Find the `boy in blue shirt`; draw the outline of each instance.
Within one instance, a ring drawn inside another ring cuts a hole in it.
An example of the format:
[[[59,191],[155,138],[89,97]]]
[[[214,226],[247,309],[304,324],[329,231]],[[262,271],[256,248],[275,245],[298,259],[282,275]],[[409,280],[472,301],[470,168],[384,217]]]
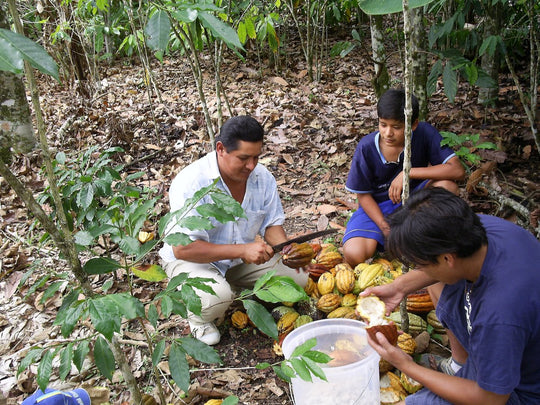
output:
[[[348,222],[343,241],[343,252],[346,261],[353,267],[370,258],[376,253],[377,249],[382,250],[385,238],[390,231],[384,216],[394,211],[401,203],[401,195],[403,187],[403,155],[405,139],[405,94],[404,90],[390,89],[381,96],[377,106],[377,110],[379,121],[378,130],[362,138],[357,146],[352,162],[346,185],[347,190],[356,194],[359,206]],[[465,174],[464,168],[452,149],[440,145],[442,138],[439,132],[427,122],[418,122],[419,106],[416,97],[412,95],[412,126],[410,188],[413,192],[424,187],[442,187],[458,195],[459,189],[455,181],[461,180]]]

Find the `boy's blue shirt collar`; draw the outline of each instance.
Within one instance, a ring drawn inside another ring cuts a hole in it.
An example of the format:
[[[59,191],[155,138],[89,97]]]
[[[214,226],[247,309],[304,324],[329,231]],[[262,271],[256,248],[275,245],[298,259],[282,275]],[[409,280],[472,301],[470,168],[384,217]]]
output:
[[[401,152],[399,156],[397,161],[393,162],[388,162],[385,158],[380,149],[379,143],[380,133],[381,132],[377,131],[374,137],[374,142],[378,153],[380,157],[382,162],[385,164],[399,164],[401,161],[404,154],[404,151]],[[413,135],[414,137],[414,131],[412,131],[412,133],[411,140]]]

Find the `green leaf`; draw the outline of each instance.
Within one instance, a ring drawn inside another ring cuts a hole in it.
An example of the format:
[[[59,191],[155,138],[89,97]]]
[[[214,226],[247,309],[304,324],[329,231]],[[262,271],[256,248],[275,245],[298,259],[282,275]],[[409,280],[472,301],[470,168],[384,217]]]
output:
[[[0,28],[0,37],[6,41],[21,54],[24,59],[30,63],[30,65],[42,72],[53,77],[59,82],[58,66],[49,54],[45,50],[44,48],[27,38],[19,34],[6,29]],[[15,63],[17,65],[16,60]]]
[[[437,60],[432,67],[428,77],[426,91],[427,89],[428,96],[430,96],[436,91],[438,78],[442,73],[442,64],[441,60]]]
[[[202,342],[194,338],[188,337],[183,338],[179,338],[177,341],[181,344],[184,351],[192,357],[201,362],[209,364],[216,363],[221,363],[221,360],[216,350]]]
[[[289,367],[284,364],[286,362],[282,362],[280,366],[281,367],[273,366],[272,367],[277,376],[281,379],[289,383],[291,382],[291,377],[285,373],[284,374],[283,368],[285,367]],[[292,373],[294,377],[294,369],[292,372]]]
[[[149,304],[147,318],[154,328],[157,328],[157,323],[159,318],[159,314],[156,307],[154,303],[153,302],[150,306]]]
[[[274,276],[276,272],[275,270],[272,270],[262,275],[256,282],[253,288],[254,293],[255,292],[259,290]]]
[[[82,371],[84,362],[84,360],[88,354],[90,350],[89,344],[88,341],[84,340],[77,347],[74,352],[73,361],[73,362],[79,371]]]
[[[61,325],[61,330],[62,336],[67,337],[71,334],[74,328],[81,317],[83,313],[84,309],[83,305],[76,305],[75,307],[71,307],[66,310],[65,314],[66,314]],[[57,324],[57,320],[55,320],[55,324]]]
[[[109,340],[111,340],[114,332],[120,332],[121,318],[117,306],[111,301],[102,297],[89,299],[88,304],[89,312],[93,326],[95,327],[97,331],[104,335]]]
[[[498,36],[491,35],[484,39],[482,43],[478,52],[479,52],[479,56],[481,56],[485,53],[493,57],[495,53],[497,48],[497,45],[502,42],[502,38],[501,37],[497,35]]]
[[[245,44],[247,39],[247,33],[246,26],[244,22],[240,22],[238,25],[237,32],[239,40],[242,44]]]
[[[167,14],[164,10],[157,10],[150,18],[145,28],[145,32],[147,36],[147,45],[153,50],[159,50],[165,52],[168,45],[171,27],[169,18]]]
[[[114,356],[111,350],[108,345],[107,341],[100,336],[96,341],[94,347],[94,357],[95,363],[97,367],[103,376],[112,381],[113,372],[115,367],[115,363]]]
[[[175,382],[184,392],[188,392],[190,383],[190,379],[189,366],[187,362],[186,355],[178,343],[174,342],[171,346],[168,362],[172,377]]]
[[[209,219],[207,218],[196,216],[189,216],[183,218],[178,221],[178,225],[181,227],[186,228],[190,230],[208,230],[214,227]]]
[[[39,347],[34,347],[36,348],[31,348],[24,358],[23,358],[18,367],[17,372],[17,376],[26,369],[38,359],[41,358],[42,354],[44,351],[44,349]]]
[[[139,265],[131,267],[131,271],[139,278],[147,281],[156,282],[162,281],[168,277],[162,267],[155,264],[150,265]]]
[[[312,382],[312,379],[311,374],[308,368],[304,362],[304,361],[298,358],[292,358],[290,361],[293,368],[298,376],[299,377],[303,380],[308,382]]]
[[[234,405],[238,404],[239,400],[240,399],[236,396],[232,395],[224,399],[221,405]]]
[[[24,64],[22,55],[3,38],[0,38],[0,70],[10,72],[15,74],[19,74],[24,72]]]
[[[276,340],[278,339],[278,333],[276,324],[273,318],[263,305],[253,300],[242,300],[243,304],[249,318],[256,326],[259,330],[268,336]]]
[[[446,63],[444,67],[443,74],[443,79],[444,91],[450,102],[453,103],[457,92],[457,73],[452,67],[450,63]]]
[[[178,246],[180,245],[185,246],[194,241],[187,235],[183,233],[175,233],[169,235],[164,238],[164,242],[172,246]]]
[[[255,27],[253,19],[248,17],[248,18],[245,19],[245,23],[246,29],[247,34],[250,39],[256,39],[256,35],[257,36]]]
[[[198,19],[202,21],[203,26],[209,30],[213,34],[215,38],[222,40],[230,49],[234,51],[238,50],[244,50],[242,45],[235,30],[231,27],[211,14],[203,11],[198,13]]]
[[[313,348],[317,343],[316,338],[311,338],[302,344],[296,347],[291,354],[290,358],[294,357],[297,357],[302,355]]]
[[[91,183],[87,183],[85,184],[84,184],[80,191],[77,195],[77,204],[85,210],[89,208],[91,205],[94,199],[94,187]]]
[[[99,257],[97,258],[93,258],[89,260],[84,264],[83,269],[87,274],[104,274],[109,273],[118,269],[122,266],[115,260],[111,258],[105,257]]]
[[[66,347],[61,350],[60,357],[59,376],[61,380],[65,380],[71,369],[71,365],[73,360],[73,342],[70,342]]]
[[[359,6],[363,12],[369,15],[381,15],[402,12],[403,10],[403,5],[402,0],[359,0]],[[411,9],[424,6],[432,2],[434,0],[409,0],[409,9]]]
[[[44,303],[57,292],[60,288],[67,281],[58,281],[53,283],[48,287],[39,301],[40,303]]]
[[[172,299],[168,296],[163,296],[161,300],[161,311],[163,315],[167,318],[169,317],[172,312],[173,307],[173,303]]]
[[[214,217],[218,222],[223,223],[229,222],[235,220],[234,216],[228,213],[223,209],[215,204],[203,204],[195,208],[197,212],[204,217]]]
[[[464,66],[464,68],[467,79],[470,84],[474,86],[477,81],[478,77],[478,70],[475,64],[474,63],[470,63]]]
[[[117,307],[119,313],[121,314],[128,320],[134,319],[138,317],[145,317],[145,312],[144,305],[136,298],[132,296],[128,293],[118,293],[116,294],[112,294],[106,295],[103,299],[110,302]]]
[[[327,363],[333,359],[330,356],[325,353],[317,351],[308,351],[303,354],[303,358],[308,358],[313,361],[319,363]]]
[[[119,242],[119,246],[121,250],[125,253],[129,255],[135,255],[139,254],[140,247],[140,243],[137,238],[128,235],[124,235],[120,240]]]
[[[156,344],[152,353],[152,363],[154,367],[157,367],[165,350],[165,339],[160,339]]]
[[[52,360],[55,354],[50,350],[46,350],[44,354],[41,359],[37,369],[37,381],[39,388],[44,392],[49,383],[52,372]]]
[[[94,237],[87,231],[78,231],[74,236],[75,243],[82,246],[87,246],[91,245],[94,239]]]
[[[314,362],[311,358],[307,356],[303,356],[303,359],[306,365],[314,375],[324,381],[328,381],[325,374],[323,370],[317,363],[326,363],[331,360],[331,357],[323,353],[321,353],[327,357],[327,361],[320,361]],[[308,352],[311,353],[319,353],[321,352]]]
[[[256,369],[263,370],[268,368],[271,367],[271,364],[267,362],[261,362],[263,363],[258,363],[255,367]]]

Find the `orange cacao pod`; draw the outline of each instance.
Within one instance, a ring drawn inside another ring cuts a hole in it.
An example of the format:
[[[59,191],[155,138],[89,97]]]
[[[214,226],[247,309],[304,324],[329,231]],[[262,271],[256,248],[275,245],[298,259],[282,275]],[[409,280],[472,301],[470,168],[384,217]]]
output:
[[[282,248],[282,260],[285,265],[292,268],[300,268],[308,265],[312,260],[315,255],[312,246],[308,243],[292,243]]]
[[[314,280],[310,277],[308,277],[306,285],[305,284],[304,289],[305,293],[309,296],[312,295],[315,289],[317,289],[317,285]]]
[[[338,264],[343,262],[343,258],[341,254],[336,250],[337,251],[330,251],[326,252],[322,251],[321,252],[317,257],[316,262],[325,266],[330,269],[334,267]]]
[[[414,339],[410,334],[404,332],[398,336],[397,345],[400,348],[406,353],[412,356],[414,354],[416,347],[416,342]]]
[[[233,326],[238,329],[243,329],[247,326],[249,319],[246,313],[245,313],[241,311],[236,311],[232,314],[231,319],[231,321]]]
[[[408,295],[407,300],[406,307],[409,312],[418,313],[422,313],[431,311],[435,308],[430,296],[426,289],[422,289]]]
[[[295,311],[292,311],[285,314],[278,320],[277,324],[278,334],[281,335],[286,334],[293,330],[294,326],[294,323],[299,316],[299,313]]]

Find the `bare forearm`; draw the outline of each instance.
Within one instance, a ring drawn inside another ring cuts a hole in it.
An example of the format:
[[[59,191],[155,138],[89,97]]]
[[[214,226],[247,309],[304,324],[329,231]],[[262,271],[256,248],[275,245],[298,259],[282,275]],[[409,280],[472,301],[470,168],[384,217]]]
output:
[[[359,205],[373,222],[381,229],[388,226],[387,225],[382,212],[377,203],[374,199],[371,194],[357,194],[357,197]]]
[[[422,271],[415,270],[411,270],[406,273],[398,277],[394,282],[397,289],[402,292],[405,297],[408,294],[429,286],[436,283],[438,280],[432,278],[426,274]]]
[[[442,180],[453,180],[457,181],[463,179],[465,175],[465,170],[457,157],[453,157],[445,163],[437,165],[425,167],[412,167],[408,176],[412,179],[419,179]]]
[[[283,227],[280,225],[276,225],[278,226],[273,226],[266,228],[264,236],[265,241],[271,246],[284,242],[288,239]]]
[[[209,263],[220,260],[235,259],[242,257],[245,245],[228,244],[224,245],[210,243],[202,240],[197,240],[185,246],[173,246],[173,253],[177,259],[198,263]]]

